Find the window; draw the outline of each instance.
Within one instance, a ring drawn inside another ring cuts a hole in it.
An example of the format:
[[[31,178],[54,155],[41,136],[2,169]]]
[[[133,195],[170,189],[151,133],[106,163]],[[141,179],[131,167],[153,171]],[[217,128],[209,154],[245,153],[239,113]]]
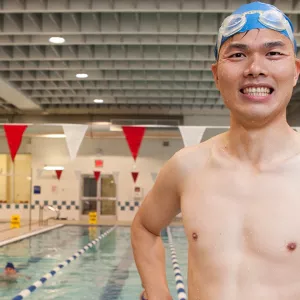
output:
[[[0,194],[0,201],[5,203],[27,203],[30,201],[31,193],[31,164],[32,162],[30,154],[20,154],[16,155],[14,164],[12,161],[10,155],[6,154],[0,154],[0,187],[1,185]]]

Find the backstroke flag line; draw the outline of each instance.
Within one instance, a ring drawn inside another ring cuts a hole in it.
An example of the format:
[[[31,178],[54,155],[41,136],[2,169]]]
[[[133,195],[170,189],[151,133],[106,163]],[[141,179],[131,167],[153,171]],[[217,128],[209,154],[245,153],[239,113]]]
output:
[[[73,161],[76,157],[80,146],[88,128],[88,125],[70,124],[63,124],[62,126],[66,137],[66,141],[71,161],[72,159]]]
[[[6,124],[2,127],[4,127],[4,129],[6,137],[10,152],[12,161],[14,162],[15,158],[16,155],[18,151],[22,141],[23,135],[26,129],[27,129],[27,125],[10,125],[12,124],[6,125]]]
[[[205,126],[179,126],[179,128],[183,141],[185,147],[192,146],[199,144],[201,141],[206,128]]]
[[[145,131],[145,127],[141,127],[137,126],[136,127],[132,126],[122,126],[123,132],[125,136],[132,155],[134,159],[135,162],[141,145],[141,141],[142,142],[144,135]]]

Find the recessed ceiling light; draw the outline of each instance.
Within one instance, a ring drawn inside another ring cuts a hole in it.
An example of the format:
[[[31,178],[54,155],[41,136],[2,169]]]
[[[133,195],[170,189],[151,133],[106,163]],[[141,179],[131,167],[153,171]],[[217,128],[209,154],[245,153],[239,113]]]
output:
[[[94,99],[94,103],[102,103],[105,101],[102,99]]]
[[[93,122],[91,123],[97,125],[102,126],[106,126],[111,125],[111,122],[107,122],[103,121],[104,122]]]
[[[65,39],[61,37],[51,37],[49,40],[49,42],[57,44],[61,44],[65,42]]]
[[[79,78],[87,78],[88,76],[88,74],[84,73],[80,73],[76,74],[76,77]]]
[[[64,134],[47,134],[45,135],[44,136],[44,137],[53,138],[64,138],[67,136]]]
[[[64,167],[62,166],[44,166],[44,170],[50,171],[57,170],[64,170]]]

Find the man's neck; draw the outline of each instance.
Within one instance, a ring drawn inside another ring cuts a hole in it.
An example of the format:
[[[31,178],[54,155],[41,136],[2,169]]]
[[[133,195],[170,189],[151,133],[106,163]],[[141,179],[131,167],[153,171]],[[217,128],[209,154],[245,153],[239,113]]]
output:
[[[225,142],[228,153],[237,159],[242,162],[248,163],[254,166],[261,166],[283,161],[294,156],[296,153],[300,152],[300,145],[298,136],[288,124],[285,117],[273,121],[266,125],[260,127],[252,128],[251,127],[242,125],[233,118],[231,120],[231,124],[230,129],[225,136]]]

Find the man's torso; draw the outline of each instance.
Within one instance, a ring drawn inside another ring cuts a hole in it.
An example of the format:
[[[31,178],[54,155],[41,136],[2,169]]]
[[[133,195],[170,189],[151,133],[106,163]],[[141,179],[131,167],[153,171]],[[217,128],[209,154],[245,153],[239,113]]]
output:
[[[251,300],[255,299],[266,300],[293,300],[300,299],[300,158],[295,158],[283,164],[260,170],[231,161],[228,157],[220,155],[206,149],[207,160],[197,162],[197,151],[187,159],[188,172],[183,185],[181,197],[181,207],[185,230],[188,238],[189,250],[189,272],[188,276],[190,300]]]

